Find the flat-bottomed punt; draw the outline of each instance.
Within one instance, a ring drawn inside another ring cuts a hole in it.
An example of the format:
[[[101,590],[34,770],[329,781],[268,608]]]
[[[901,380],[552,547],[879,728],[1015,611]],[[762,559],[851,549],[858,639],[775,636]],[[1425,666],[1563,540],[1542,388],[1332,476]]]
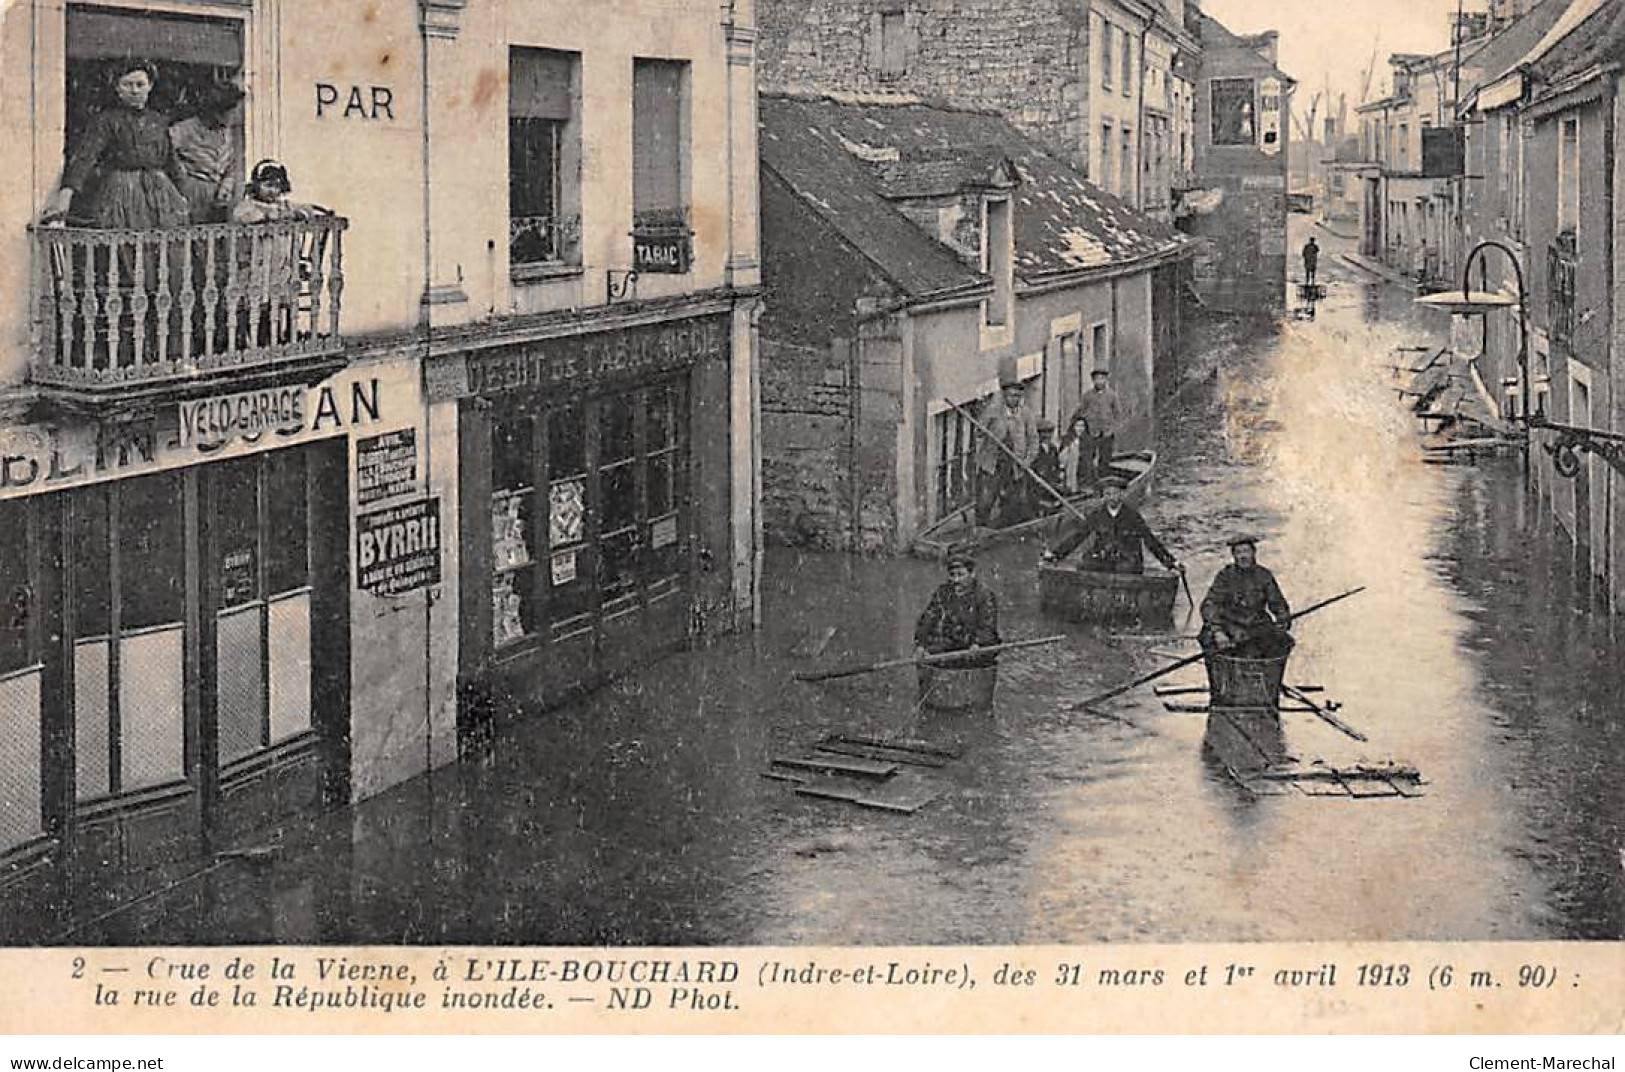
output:
[[[1137,622],[1144,624],[1162,623],[1171,620],[1179,588],[1178,573],[1160,570],[1141,573],[1120,573],[1088,570],[1069,563],[1041,564],[1038,571],[1041,610],[1077,623]]]
[[[997,529],[976,525],[971,517],[971,508],[967,507],[956,511],[925,529],[913,542],[910,549],[916,556],[941,560],[952,546],[963,545],[980,548],[1031,535],[1049,535],[1059,523],[1074,516],[1068,509],[1060,508],[1022,523]],[[1114,455],[1109,474],[1126,481],[1125,501],[1137,508],[1143,504],[1156,467],[1156,451],[1146,450]],[[1085,514],[1103,501],[1100,490],[1090,489],[1067,498],[1071,506]]]

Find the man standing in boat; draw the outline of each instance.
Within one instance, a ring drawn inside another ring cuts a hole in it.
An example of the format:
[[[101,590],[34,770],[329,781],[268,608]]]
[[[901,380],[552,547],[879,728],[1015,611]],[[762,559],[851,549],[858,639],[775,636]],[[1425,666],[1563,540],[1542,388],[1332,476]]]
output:
[[[1074,435],[1081,420],[1084,434],[1080,447],[1077,478],[1080,488],[1086,479],[1097,483],[1110,473],[1110,464],[1114,455],[1115,438],[1125,416],[1124,405],[1116,390],[1109,385],[1109,370],[1102,366],[1092,371],[1092,389],[1086,392],[1068,424],[1069,436]]]
[[[1278,658],[1290,652],[1295,643],[1289,632],[1291,609],[1271,571],[1256,562],[1257,539],[1251,536],[1238,536],[1228,544],[1234,560],[1216,575],[1200,607],[1203,623],[1199,638],[1204,653],[1210,655],[1219,650],[1240,658]]]
[[[1112,475],[1103,481],[1104,503],[1097,507],[1072,529],[1054,548],[1043,553],[1041,561],[1048,564],[1064,560],[1088,540],[1083,567],[1096,572],[1139,574],[1144,573],[1144,555],[1147,550],[1168,570],[1183,572],[1183,568],[1151,530],[1137,510],[1126,502],[1126,481]]]
[[[1030,465],[1038,446],[1036,415],[1025,403],[1025,392],[1012,366],[1000,369],[1000,393],[987,404],[982,422],[991,436],[1004,444],[1008,452],[984,435],[978,440],[976,458],[978,485],[976,514],[978,523],[985,527],[1005,527],[1027,520],[1031,512],[1028,492],[1029,478],[1011,456],[1012,452],[1025,465]]]
[[[946,560],[948,580],[937,588],[918,619],[915,632],[916,656],[965,651],[965,657],[932,664],[936,666],[956,669],[991,666],[997,662],[997,653],[976,654],[976,649],[993,647],[1002,643],[998,627],[997,598],[977,578],[974,556],[967,547],[957,546],[949,551]]]

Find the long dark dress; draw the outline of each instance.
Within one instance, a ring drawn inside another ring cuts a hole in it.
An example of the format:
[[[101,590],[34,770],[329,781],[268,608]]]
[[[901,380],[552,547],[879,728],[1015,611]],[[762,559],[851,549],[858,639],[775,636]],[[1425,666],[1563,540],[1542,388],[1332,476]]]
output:
[[[77,212],[95,227],[141,229],[185,226],[189,222],[190,206],[173,180],[177,172],[165,117],[149,110],[117,106],[94,116],[78,145],[72,148],[61,185],[81,195],[93,174],[101,174],[91,202]]]

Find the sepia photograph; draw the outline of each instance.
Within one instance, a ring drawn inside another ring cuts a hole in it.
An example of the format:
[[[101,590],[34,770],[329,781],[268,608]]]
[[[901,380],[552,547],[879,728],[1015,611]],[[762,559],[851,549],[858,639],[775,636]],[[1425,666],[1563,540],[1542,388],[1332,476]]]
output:
[[[1274,986],[1334,991],[1586,991],[1599,983],[1543,956],[1480,969],[1368,954],[1388,943],[1560,943],[1581,958],[1625,940],[1625,378],[1618,119],[1625,118],[1625,0],[182,0],[6,0],[0,40],[0,955],[41,957],[63,986],[172,985],[253,946],[265,980],[296,959],[310,998],[417,992],[373,952],[455,956],[452,986],[547,980],[638,1009],[633,983],[681,986],[668,1009],[730,1011],[779,986],[813,1000],[831,952],[906,947],[849,979],[905,989],[1005,984],[954,951],[1103,946],[1118,960],[1034,958],[1043,987],[1162,988],[1176,947],[1323,942]]]

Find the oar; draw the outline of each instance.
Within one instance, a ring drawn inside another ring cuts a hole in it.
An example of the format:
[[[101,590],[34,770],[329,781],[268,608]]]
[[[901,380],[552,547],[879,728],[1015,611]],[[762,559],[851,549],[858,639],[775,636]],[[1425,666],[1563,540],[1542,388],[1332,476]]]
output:
[[[1085,700],[1074,707],[1089,709],[1094,705],[1116,697],[1142,685],[1161,678],[1200,660],[1208,653],[1199,652],[1191,656],[1183,658],[1161,669],[1140,677],[1126,684]],[[1278,624],[1285,625],[1365,590],[1365,585],[1318,602],[1288,617],[1286,621]],[[1215,649],[1216,654],[1232,650],[1233,646]]]
[[[1064,634],[1030,639],[971,649],[894,659],[859,666],[812,672],[796,672],[793,676],[796,680],[810,682],[855,676],[906,665],[939,663],[963,658],[969,655],[986,655],[1057,643],[1067,638]]]
[[[995,435],[973,415],[963,407],[949,399],[944,398],[945,403],[963,416],[979,431],[991,441],[1044,490],[1052,496],[1081,522],[1087,523],[1088,519],[1084,513],[1071,503],[1069,499],[1032,470],[1002,439]]]
[[[1283,694],[1306,705],[1312,713],[1356,741],[1367,742],[1367,737],[1339,719],[1296,688],[1282,684]]]

